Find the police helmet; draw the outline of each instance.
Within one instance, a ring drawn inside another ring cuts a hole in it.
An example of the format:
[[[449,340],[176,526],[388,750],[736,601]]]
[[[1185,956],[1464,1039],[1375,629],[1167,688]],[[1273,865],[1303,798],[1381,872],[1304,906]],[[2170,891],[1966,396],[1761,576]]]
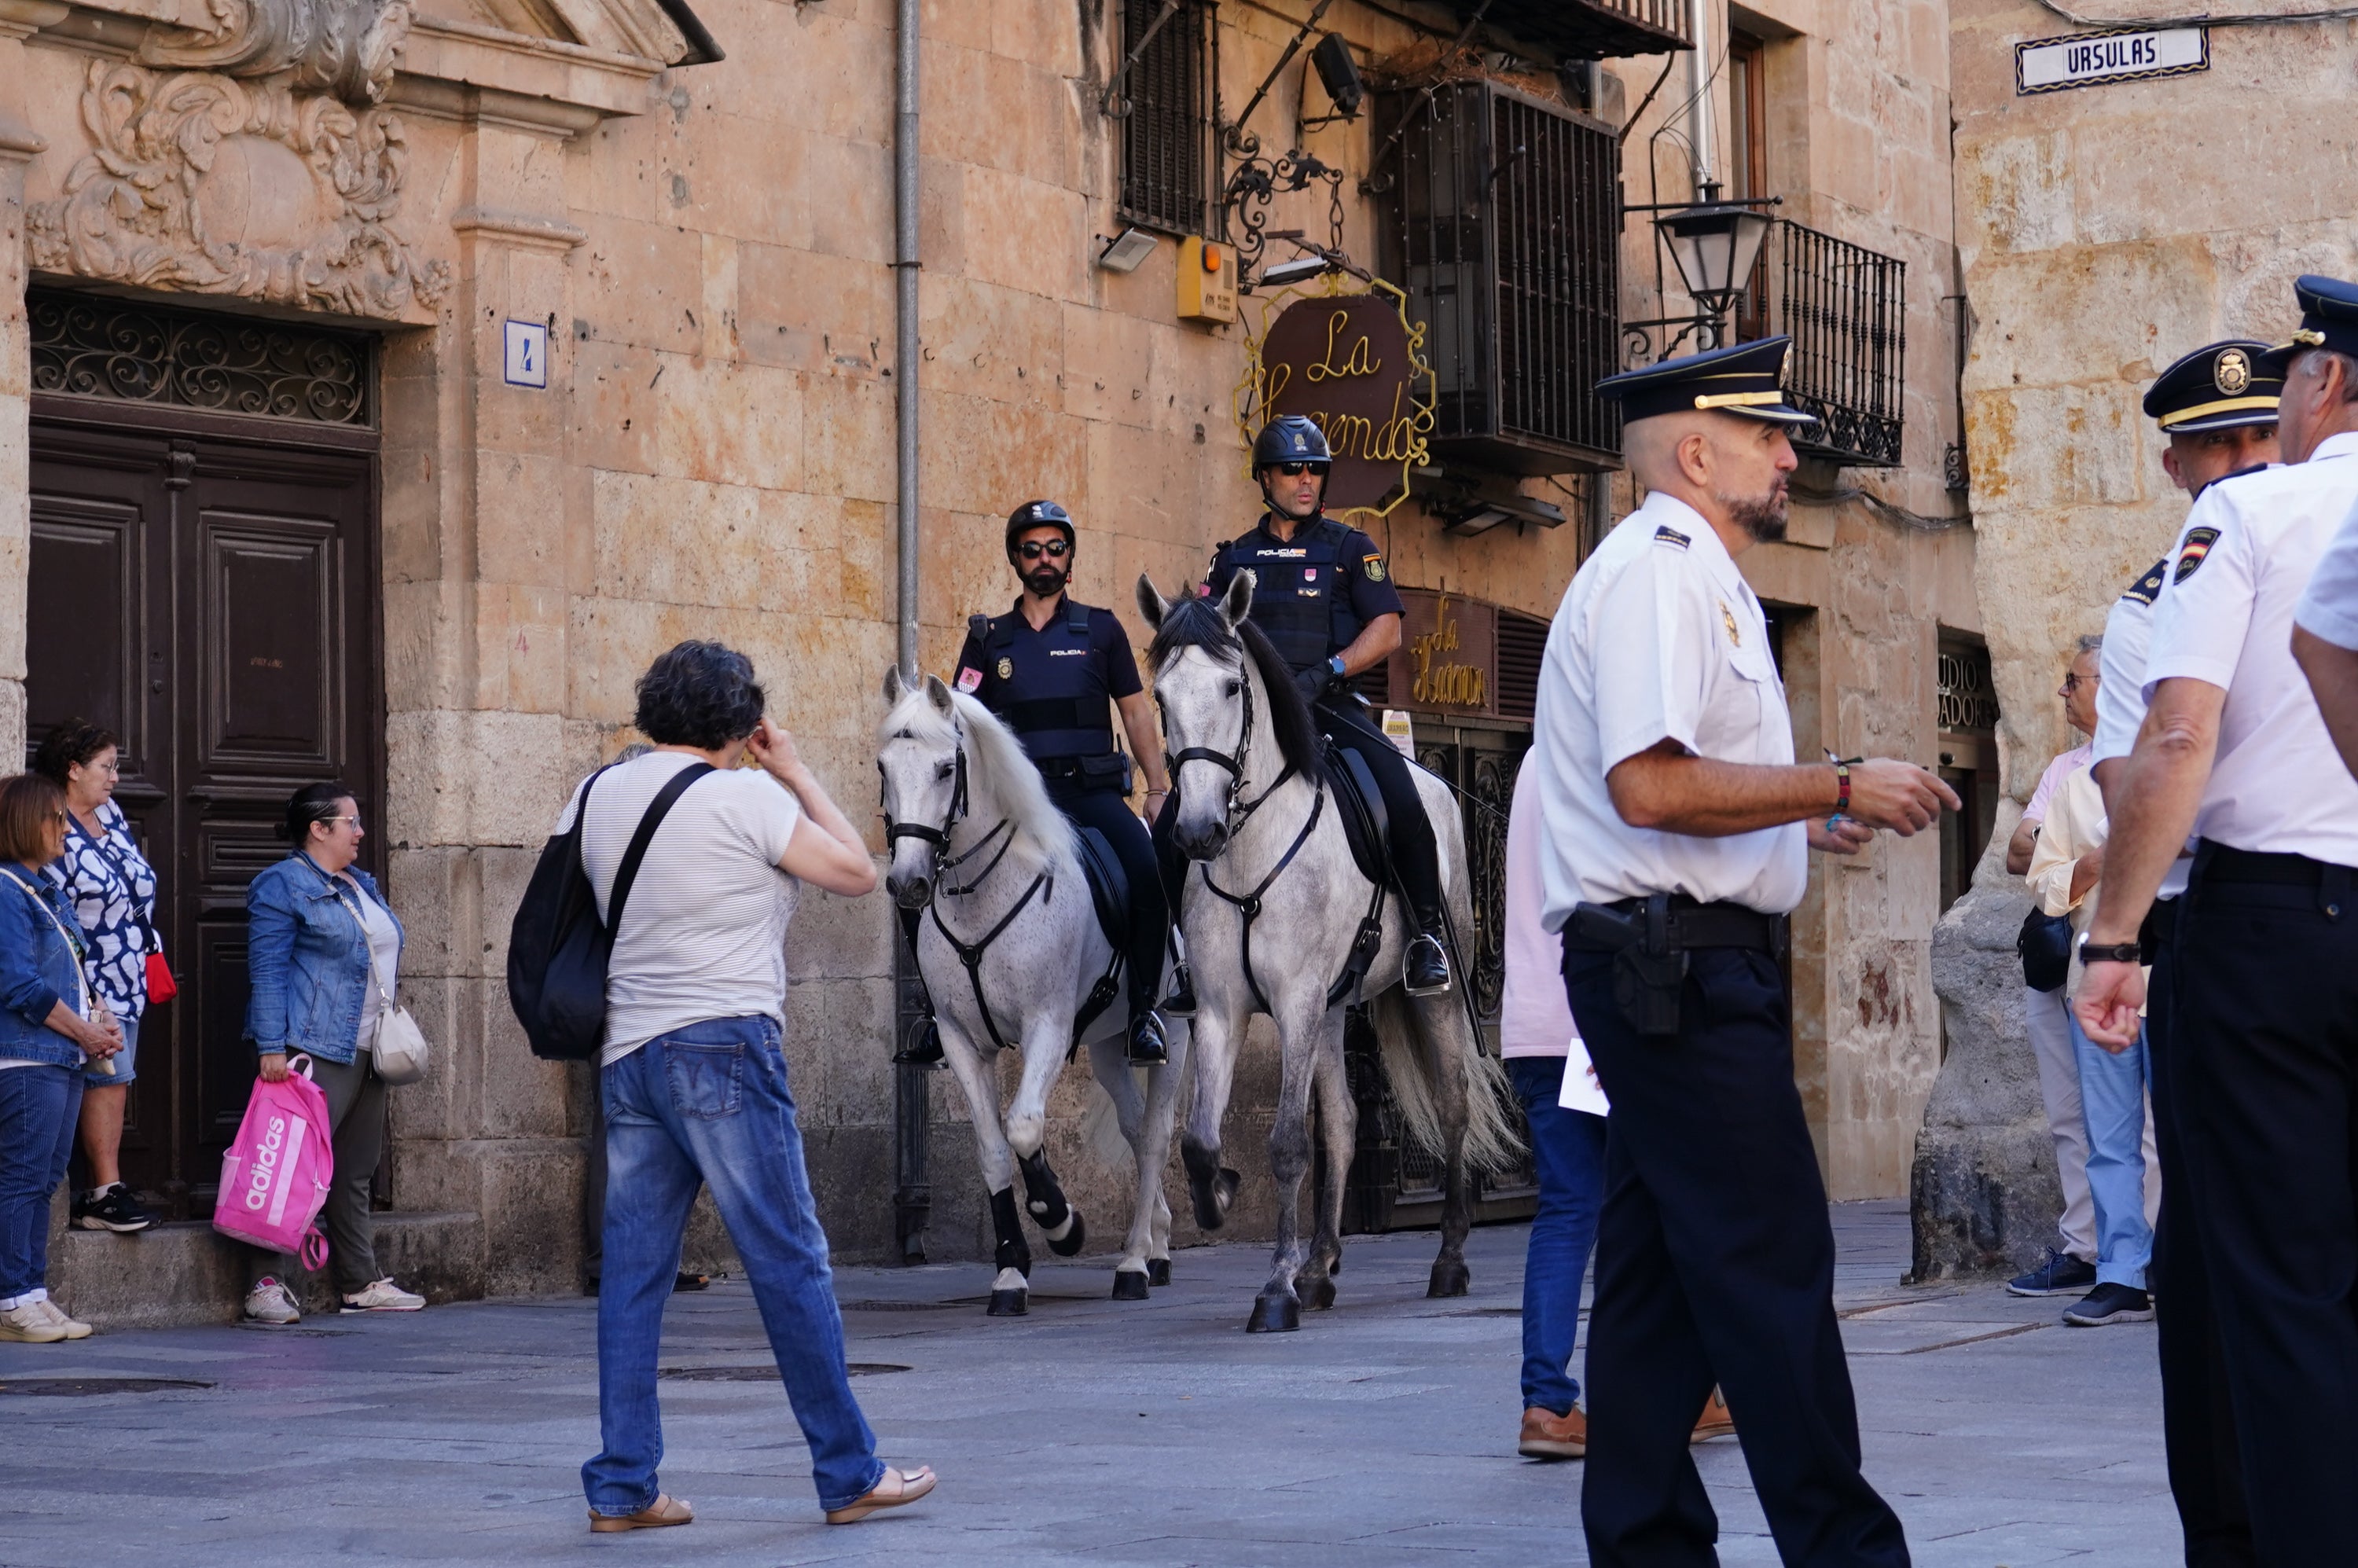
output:
[[[1315,465],[1322,471],[1330,467],[1333,460],[1325,432],[1312,420],[1301,416],[1282,416],[1265,425],[1254,445],[1253,467],[1256,473],[1274,465],[1289,462],[1303,462]]]
[[[1020,535],[1035,528],[1052,526],[1061,529],[1069,550],[1077,547],[1075,526],[1067,511],[1057,502],[1043,499],[1025,503],[1011,513],[1007,520],[1005,545],[1008,554],[1012,557]]]

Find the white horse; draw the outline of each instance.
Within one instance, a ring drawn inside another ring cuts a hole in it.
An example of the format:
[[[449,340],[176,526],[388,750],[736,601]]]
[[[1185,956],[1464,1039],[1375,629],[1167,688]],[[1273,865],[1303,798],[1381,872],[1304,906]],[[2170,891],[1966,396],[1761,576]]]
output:
[[[1180,800],[1174,838],[1191,860],[1180,919],[1199,1005],[1195,1018],[1195,1091],[1182,1145],[1198,1224],[1217,1229],[1235,1194],[1238,1173],[1220,1165],[1221,1126],[1249,1015],[1266,1011],[1278,1027],[1282,1076],[1269,1151],[1278,1192],[1278,1233],[1271,1276],[1252,1306],[1248,1332],[1296,1330],[1301,1308],[1333,1305],[1345,1183],[1355,1152],[1356,1108],[1344,1075],[1345,1007],[1370,997],[1386,1073],[1411,1137],[1440,1156],[1445,1177],[1442,1248],[1430,1273],[1430,1296],[1463,1295],[1470,1283],[1462,1247],[1472,1219],[1471,1173],[1503,1166],[1519,1152],[1505,1109],[1503,1068],[1485,1054],[1458,993],[1409,999],[1399,989],[1409,927],[1397,894],[1381,899],[1379,949],[1357,985],[1343,984],[1378,892],[1355,865],[1308,708],[1268,639],[1246,620],[1256,579],[1239,570],[1223,596],[1165,600],[1141,574],[1137,601],[1156,633],[1148,655]],[[1416,780],[1436,835],[1446,904],[1458,931],[1471,931],[1462,827],[1444,784],[1422,772]],[[1314,1243],[1302,1245],[1296,1213],[1302,1179],[1311,1164],[1310,1098],[1316,1090],[1325,1158]]]
[[[969,1103],[997,1239],[990,1315],[1020,1315],[1027,1310],[1030,1257],[1011,1187],[1020,1172],[1028,1212],[1057,1256],[1077,1254],[1086,1238],[1082,1215],[1068,1203],[1044,1155],[1046,1097],[1074,1047],[1075,1017],[1111,972],[1116,950],[1101,930],[1071,825],[1054,805],[1017,738],[979,702],[929,675],[919,687],[905,687],[896,667],[886,672],[879,760],[891,860],[886,884],[903,908],[931,910],[918,927],[917,962],[934,1004],[945,1054]],[[1136,1205],[1111,1292],[1115,1300],[1145,1300],[1150,1284],[1168,1284],[1170,1212],[1162,1190],[1188,1031],[1172,1031],[1168,1064],[1143,1068],[1144,1089],[1126,1056],[1127,1006],[1119,986],[1086,1037],[1094,1076],[1109,1098],[1137,1166]],[[1001,1120],[996,1056],[1004,1048],[1021,1050],[1022,1077]]]

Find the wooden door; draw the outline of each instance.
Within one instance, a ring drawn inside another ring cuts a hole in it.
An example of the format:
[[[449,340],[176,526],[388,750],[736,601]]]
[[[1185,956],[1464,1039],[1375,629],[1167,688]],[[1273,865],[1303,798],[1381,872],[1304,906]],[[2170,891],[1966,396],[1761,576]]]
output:
[[[32,535],[27,666],[28,739],[35,746],[58,720],[79,714],[124,737],[120,798],[161,879],[157,922],[183,992],[144,1023],[124,1146],[125,1179],[184,1216],[208,1212],[222,1153],[241,1118],[254,1075],[243,1032],[245,1001],[244,889],[254,874],[287,851],[274,832],[289,794],[307,782],[342,779],[373,828],[382,807],[382,684],[376,593],[373,460],[365,452],[103,425],[90,417],[37,418],[32,427]],[[382,865],[372,836],[362,863]]]

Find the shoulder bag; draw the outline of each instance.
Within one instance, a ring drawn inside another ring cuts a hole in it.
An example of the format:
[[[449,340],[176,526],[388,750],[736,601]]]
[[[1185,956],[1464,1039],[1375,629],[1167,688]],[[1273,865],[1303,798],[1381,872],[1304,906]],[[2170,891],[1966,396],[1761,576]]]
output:
[[[619,930],[627,898],[655,830],[687,787],[714,769],[700,761],[680,770],[651,800],[621,860],[602,923],[584,859],[586,821],[598,773],[584,786],[572,827],[548,839],[514,919],[508,957],[508,987],[511,1004],[535,1056],[552,1060],[595,1060],[602,1048],[607,1005],[606,982],[614,933]]]
[[[376,1075],[389,1086],[403,1086],[421,1079],[429,1065],[430,1047],[408,1009],[396,1005],[377,964],[363,913],[352,900],[347,898],[334,877],[330,878],[335,894],[355,919],[370,958],[371,978],[379,992],[380,1008],[373,1038],[361,1045],[373,1055]]]
[[[2050,993],[2063,986],[2069,975],[2072,941],[2072,926],[2069,916],[2050,916],[2035,905],[2027,915],[2018,934],[2017,946],[2022,964],[2025,983],[2030,989]]]

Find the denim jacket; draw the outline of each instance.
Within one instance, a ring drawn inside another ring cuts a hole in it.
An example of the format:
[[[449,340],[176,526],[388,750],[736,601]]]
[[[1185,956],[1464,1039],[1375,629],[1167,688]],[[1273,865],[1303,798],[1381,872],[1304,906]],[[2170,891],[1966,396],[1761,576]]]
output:
[[[0,867],[0,1057],[79,1068],[85,1062],[81,1047],[48,1026],[46,1021],[60,999],[71,1010],[81,1011],[83,990],[76,971],[80,959],[52,915],[70,925],[75,919],[71,905],[47,878],[29,874],[20,866]]]
[[[349,1064],[357,1054],[359,1022],[373,981],[367,934],[348,905],[349,889],[322,871],[307,855],[298,852],[256,875],[247,892],[250,990],[244,1033],[260,1054],[305,1052],[329,1062]],[[354,866],[347,872],[373,901],[392,914],[373,879]]]

